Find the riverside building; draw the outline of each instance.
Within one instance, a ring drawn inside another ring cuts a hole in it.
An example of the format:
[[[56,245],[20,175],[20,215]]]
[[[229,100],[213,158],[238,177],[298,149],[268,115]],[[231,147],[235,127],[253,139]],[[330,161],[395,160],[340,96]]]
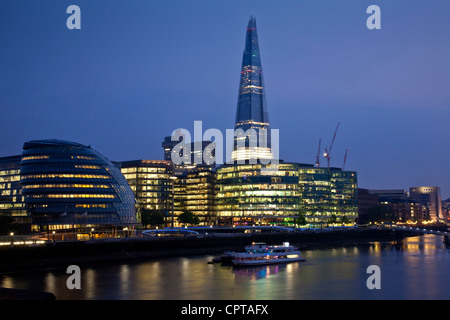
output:
[[[123,174],[135,196],[138,205],[137,213],[138,217],[144,209],[152,214],[160,214],[167,218],[170,214],[172,205],[174,188],[174,183],[171,178],[173,175],[173,167],[171,161],[159,160],[135,160],[119,162],[122,174]]]
[[[33,229],[41,231],[45,230],[74,229],[82,227],[87,231],[112,228],[130,227],[137,224],[135,213],[135,200],[134,195],[127,182],[116,166],[102,155],[88,146],[73,142],[58,140],[37,140],[24,143],[20,172],[22,187],[22,191],[28,211],[32,218]]]
[[[445,219],[442,214],[442,206],[441,199],[440,188],[435,186],[421,186],[419,187],[410,187],[410,197],[411,199],[428,208],[430,219],[434,221]]]
[[[216,201],[216,196],[217,192],[216,187],[216,172],[209,166],[195,166],[195,167],[184,170],[182,174],[178,175],[175,181],[175,216],[185,211],[189,211],[199,218],[199,225],[204,226],[211,226],[217,224]]]
[[[231,155],[231,159],[239,161],[246,161],[254,159],[261,160],[268,160],[272,159],[270,128],[264,84],[264,79],[261,61],[257,31],[256,26],[256,19],[251,16],[246,31],[246,38],[241,69],[238,100],[235,124],[235,132],[243,134],[235,134],[234,147]],[[256,135],[247,135],[245,133],[253,131]]]
[[[27,225],[31,223],[31,218],[26,209],[24,196],[22,194],[22,186],[20,182],[20,165],[22,158],[21,154],[16,156],[2,157],[0,159],[0,215],[4,215],[12,218],[12,223],[23,225]]]
[[[261,170],[264,165],[260,164],[230,165],[223,166],[217,169],[217,181],[218,187],[217,200],[217,210],[220,224],[271,224],[291,226],[297,224],[296,219],[303,215],[308,225],[319,226],[328,223],[353,223],[358,215],[357,177],[356,172],[342,170],[338,168],[318,168],[311,165],[281,162],[278,166],[277,174],[267,175]]]
[[[299,169],[299,182],[301,198],[301,210],[306,217],[308,222],[314,225],[319,225],[332,221],[338,223],[353,223],[358,215],[358,202],[357,173],[353,171],[344,171],[339,168],[327,167],[322,168],[318,167],[302,165]]]

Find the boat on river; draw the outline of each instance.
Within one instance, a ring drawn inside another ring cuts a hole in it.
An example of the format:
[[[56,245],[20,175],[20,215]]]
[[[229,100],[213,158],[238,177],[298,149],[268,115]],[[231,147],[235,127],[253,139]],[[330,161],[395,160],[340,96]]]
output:
[[[257,242],[245,247],[245,252],[232,253],[232,263],[236,266],[254,266],[287,263],[306,260],[302,256],[298,248],[289,244],[288,242],[285,242],[281,245],[268,245],[262,242]]]

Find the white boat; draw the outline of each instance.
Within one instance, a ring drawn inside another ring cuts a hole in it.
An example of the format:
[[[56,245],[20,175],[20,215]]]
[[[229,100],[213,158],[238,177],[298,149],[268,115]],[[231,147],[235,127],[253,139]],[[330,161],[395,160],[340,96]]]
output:
[[[285,263],[300,261],[306,260],[301,255],[299,249],[293,246],[290,246],[288,242],[285,242],[281,245],[267,245],[265,243],[259,242],[245,247],[245,252],[234,253],[233,256],[232,263],[236,266],[252,266]]]

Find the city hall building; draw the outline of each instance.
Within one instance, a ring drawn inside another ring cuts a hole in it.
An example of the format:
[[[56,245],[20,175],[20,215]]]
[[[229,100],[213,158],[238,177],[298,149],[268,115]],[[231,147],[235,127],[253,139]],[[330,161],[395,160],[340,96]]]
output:
[[[111,161],[90,147],[78,143],[59,140],[36,140],[24,143],[20,169],[20,179],[26,208],[32,219],[35,230],[53,230],[77,228],[82,225],[92,228],[101,227],[123,227],[137,225],[135,210],[135,197],[129,185],[120,171]]]

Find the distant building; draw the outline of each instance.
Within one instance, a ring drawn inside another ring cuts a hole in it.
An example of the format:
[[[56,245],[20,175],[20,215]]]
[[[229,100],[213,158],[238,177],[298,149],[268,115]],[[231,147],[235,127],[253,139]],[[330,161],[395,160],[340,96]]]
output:
[[[21,154],[20,155],[5,157],[0,158],[0,215],[5,215],[11,217],[14,224],[31,224],[31,218],[26,209],[24,196],[22,194],[22,186],[20,182],[20,165],[22,158]]]
[[[170,136],[165,137],[163,143],[162,141],[162,146],[164,150],[164,160],[174,162],[174,172],[181,172],[197,166],[206,166],[215,167],[215,162],[205,161],[203,156],[206,150],[212,154],[212,156],[215,156],[215,143],[210,141],[183,142],[185,139],[181,133],[179,140],[172,141],[172,137]],[[183,159],[183,163],[178,163],[172,159],[172,151],[178,144],[179,146],[178,155]]]
[[[248,133],[254,132],[254,135],[236,135],[234,141],[234,147],[231,155],[231,159],[241,161],[253,160],[272,159],[270,127],[265,93],[265,89],[263,71],[260,54],[259,43],[256,25],[256,19],[251,16],[246,29],[246,37],[241,69],[238,99],[235,123],[235,132]]]
[[[32,223],[36,230],[54,230],[72,228],[79,226],[102,227],[115,227],[131,226],[137,223],[135,212],[135,199],[132,191],[120,171],[105,157],[88,146],[73,142],[58,140],[36,140],[24,143],[20,172],[26,206],[32,218]]]
[[[368,213],[369,208],[373,207],[379,204],[379,199],[378,195],[370,193],[368,189],[366,189],[358,188],[358,217],[360,220],[364,220],[364,215],[365,217]]]
[[[428,208],[415,200],[410,198],[407,190],[401,189],[379,189],[375,190],[368,190],[369,194],[378,198],[378,204],[387,208],[390,213],[393,220],[399,222],[417,221],[418,222],[429,219],[429,215]]]
[[[390,201],[385,201],[380,203],[389,207],[395,220],[399,222],[409,222],[407,221],[421,222],[424,220],[429,220],[429,213],[427,207],[420,204],[412,200],[392,200]]]
[[[422,186],[418,187],[410,187],[410,198],[418,203],[428,207],[430,219],[435,221],[443,219],[442,210],[442,205],[441,201],[440,188],[435,186]]]
[[[444,219],[445,219],[449,220],[450,216],[450,198],[446,199],[447,200],[442,201],[442,207],[443,215]]]
[[[407,200],[409,195],[407,191],[402,189],[380,189],[378,190],[369,190],[369,193],[377,196],[380,202],[398,200],[405,201]]]

